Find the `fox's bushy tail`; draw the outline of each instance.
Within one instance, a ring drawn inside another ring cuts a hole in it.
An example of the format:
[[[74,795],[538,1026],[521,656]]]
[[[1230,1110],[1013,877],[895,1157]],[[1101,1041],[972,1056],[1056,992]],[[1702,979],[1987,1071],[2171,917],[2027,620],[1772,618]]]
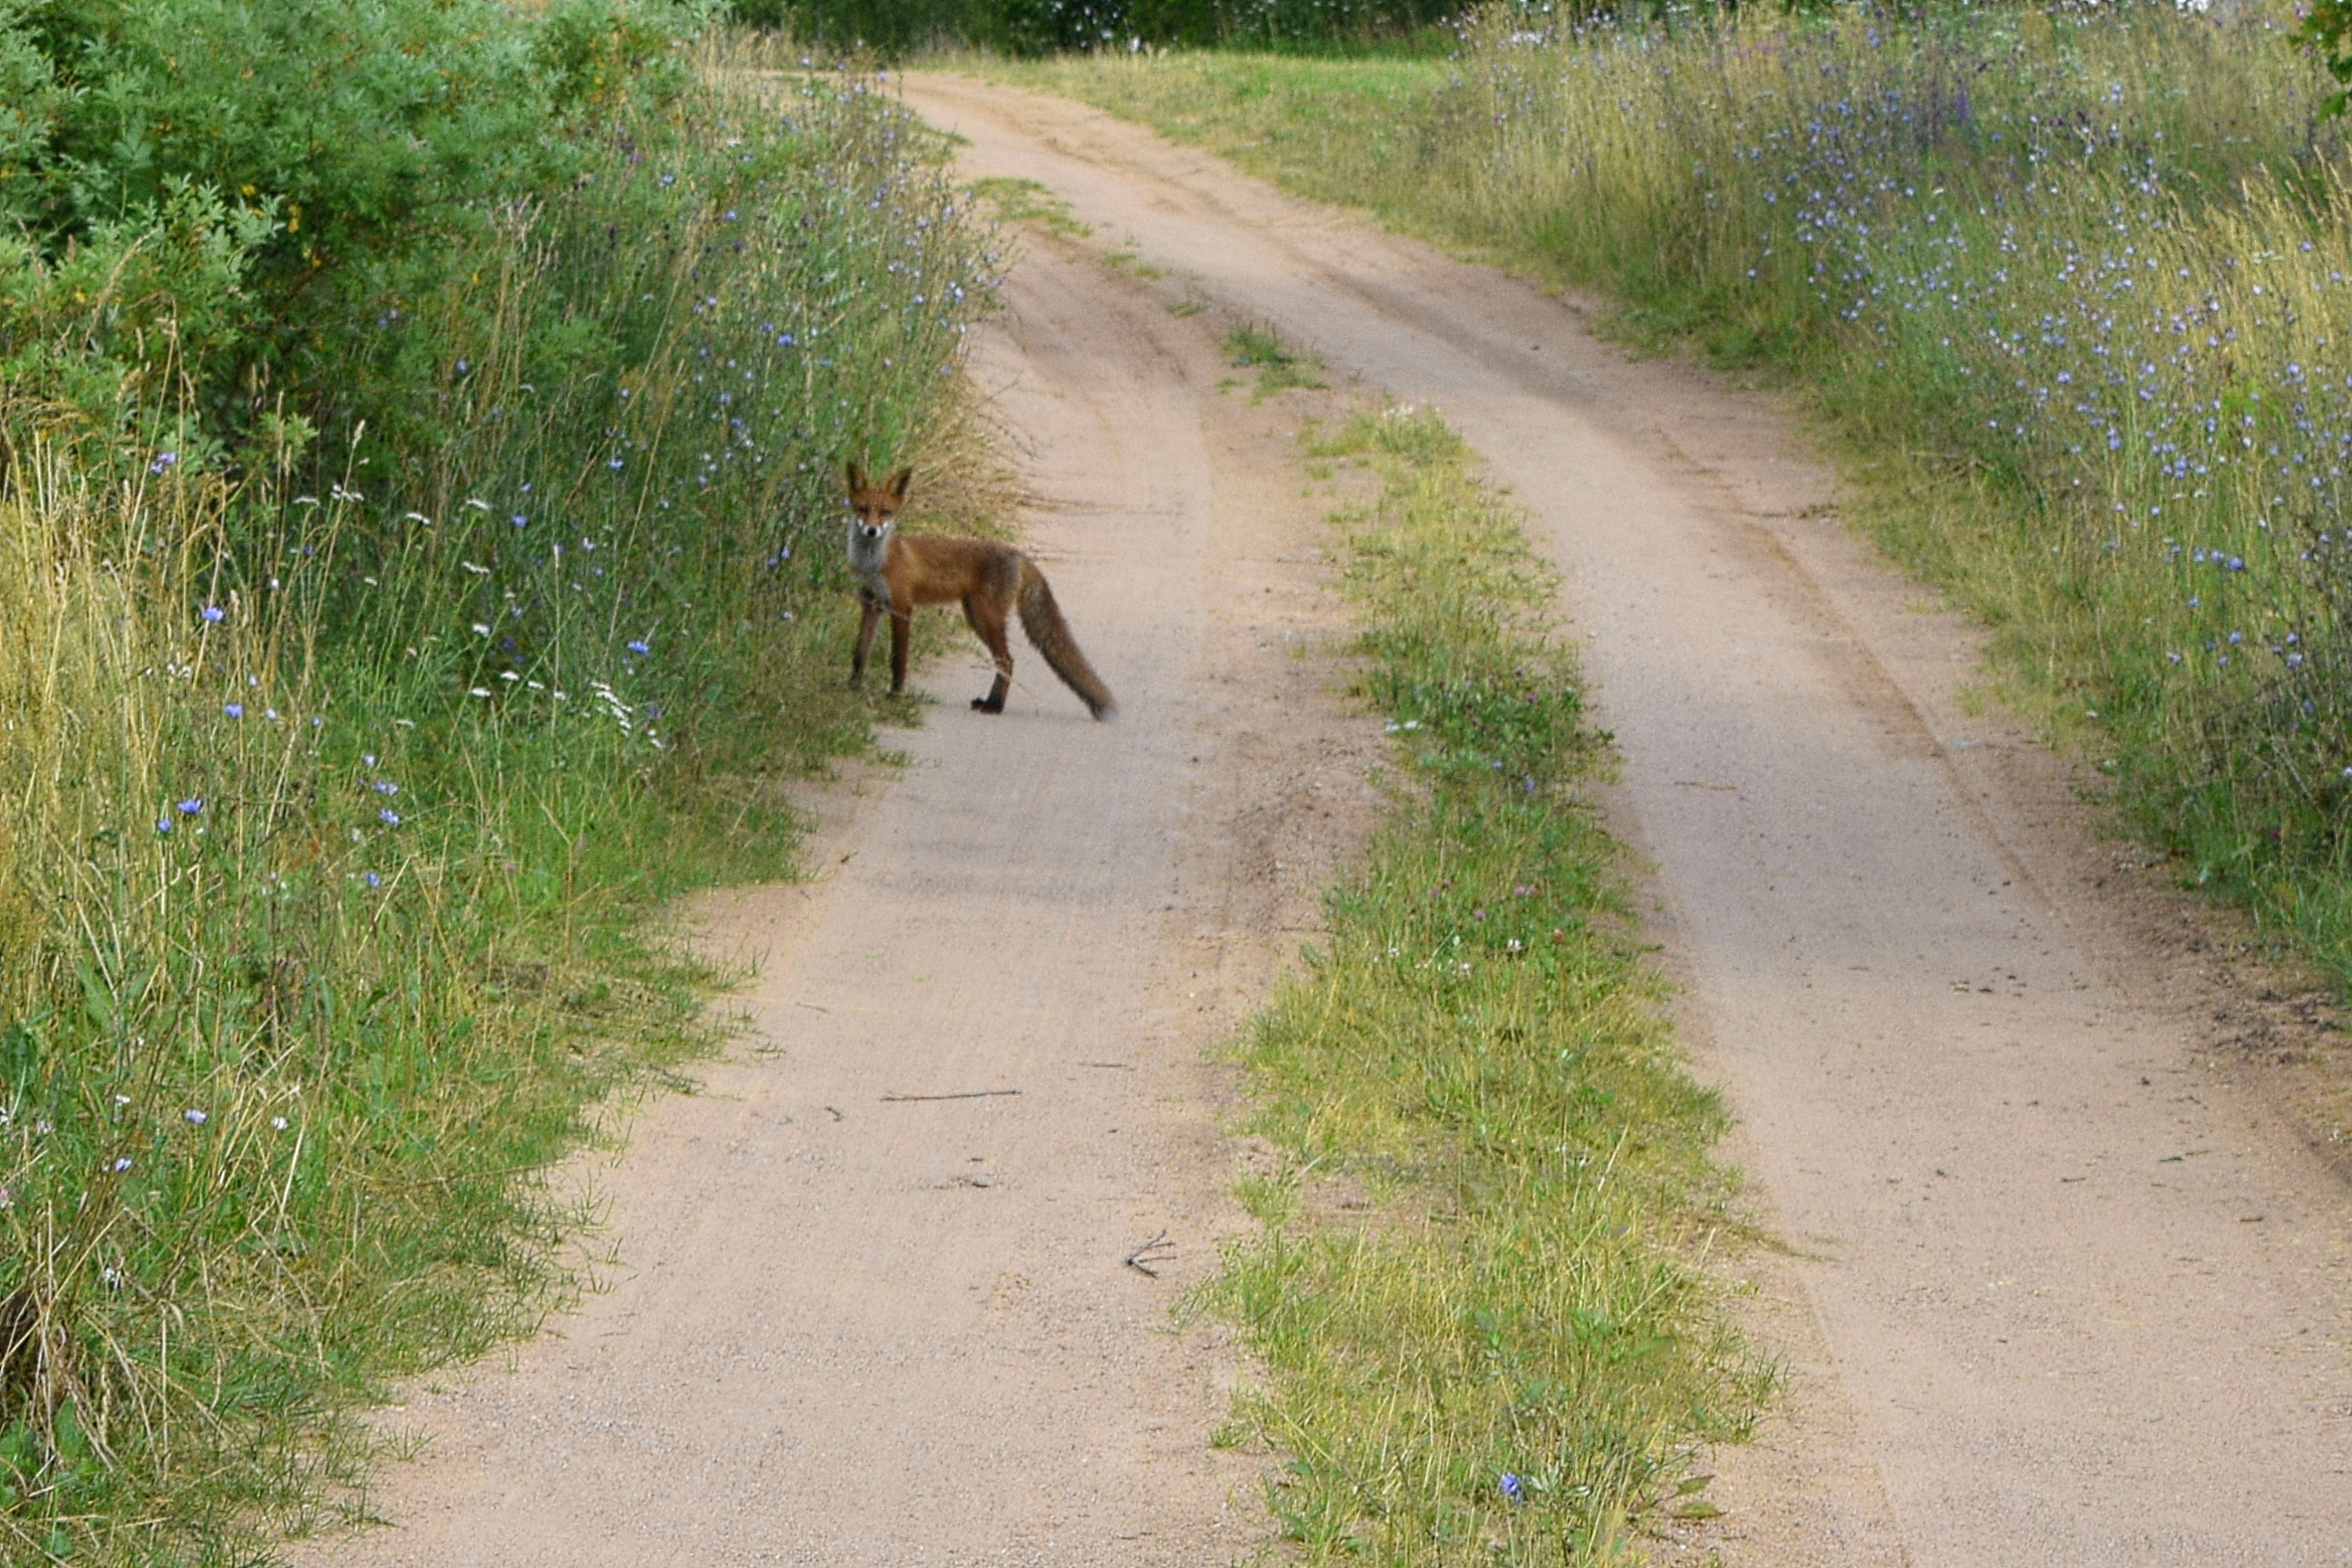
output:
[[[1023,560],[1018,603],[1022,626],[1027,639],[1058,677],[1087,705],[1096,721],[1108,721],[1117,710],[1111,694],[1084,656],[1061,614],[1044,575],[1024,556]]]

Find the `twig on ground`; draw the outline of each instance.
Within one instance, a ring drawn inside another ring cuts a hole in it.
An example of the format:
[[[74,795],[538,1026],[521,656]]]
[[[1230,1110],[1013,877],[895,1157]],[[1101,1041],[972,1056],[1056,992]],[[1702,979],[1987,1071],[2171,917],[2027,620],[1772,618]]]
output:
[[[1018,1088],[931,1094],[906,1094],[887,1093],[879,1098],[885,1102],[942,1101],[1018,1095],[1022,1092]]]
[[[1163,1228],[1149,1240],[1129,1253],[1124,1259],[1125,1264],[1151,1278],[1159,1278],[1159,1273],[1154,1265],[1171,1260],[1177,1250]]]

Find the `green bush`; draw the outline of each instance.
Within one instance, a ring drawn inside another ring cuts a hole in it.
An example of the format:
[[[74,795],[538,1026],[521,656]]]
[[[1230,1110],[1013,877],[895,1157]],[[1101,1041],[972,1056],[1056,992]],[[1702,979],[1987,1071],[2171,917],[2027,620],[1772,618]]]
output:
[[[563,188],[593,153],[596,119],[680,91],[687,15],[660,6],[568,0],[534,21],[485,0],[340,0],[335,4],[227,0],[84,0],[0,11],[0,78],[21,106],[8,122],[0,210],[22,241],[0,264],[0,348],[24,374],[103,431],[154,421],[163,404],[192,403],[206,432],[220,439],[251,436],[261,410],[289,403],[324,428],[406,417],[418,390],[412,378],[353,376],[354,366],[392,369],[364,343],[478,257],[496,203],[542,200]],[[112,384],[24,350],[64,339],[116,370]],[[144,385],[140,368],[169,360],[166,386]],[[155,258],[159,244],[202,264]]]

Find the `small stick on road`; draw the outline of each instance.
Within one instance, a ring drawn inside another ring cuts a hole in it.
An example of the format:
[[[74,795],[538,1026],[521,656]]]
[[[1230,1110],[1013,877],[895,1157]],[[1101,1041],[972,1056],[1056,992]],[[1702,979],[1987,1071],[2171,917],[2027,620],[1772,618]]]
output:
[[[997,1089],[931,1094],[908,1094],[887,1093],[879,1098],[884,1102],[943,1101],[1019,1095],[1022,1091],[1016,1088]]]
[[[1151,1238],[1127,1255],[1124,1260],[1125,1264],[1151,1278],[1159,1278],[1158,1270],[1153,1265],[1173,1259],[1176,1249],[1163,1228]]]

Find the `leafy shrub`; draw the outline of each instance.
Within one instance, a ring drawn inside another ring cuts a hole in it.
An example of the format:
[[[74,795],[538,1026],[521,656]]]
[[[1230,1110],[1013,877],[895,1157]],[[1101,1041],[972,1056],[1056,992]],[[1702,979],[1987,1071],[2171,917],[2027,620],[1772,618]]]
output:
[[[577,132],[627,94],[675,95],[683,77],[645,68],[682,40],[682,13],[572,0],[532,22],[487,0],[341,0],[329,6],[282,0],[83,0],[0,11],[0,78],[18,92],[0,203],[23,236],[0,273],[0,349],[13,361],[66,322],[40,279],[61,266],[110,279],[118,266],[152,273],[155,233],[171,232],[203,268],[178,267],[161,293],[74,288],[89,352],[115,368],[113,398],[100,379],[62,374],[48,389],[103,431],[158,412],[131,366],[158,363],[156,335],[173,337],[173,376],[217,436],[247,434],[262,411],[286,399],[324,427],[400,417],[414,385],[353,378],[355,341],[406,310],[478,251],[495,202],[543,198],[577,173],[590,143]],[[183,331],[173,333],[152,315],[165,296]]]

